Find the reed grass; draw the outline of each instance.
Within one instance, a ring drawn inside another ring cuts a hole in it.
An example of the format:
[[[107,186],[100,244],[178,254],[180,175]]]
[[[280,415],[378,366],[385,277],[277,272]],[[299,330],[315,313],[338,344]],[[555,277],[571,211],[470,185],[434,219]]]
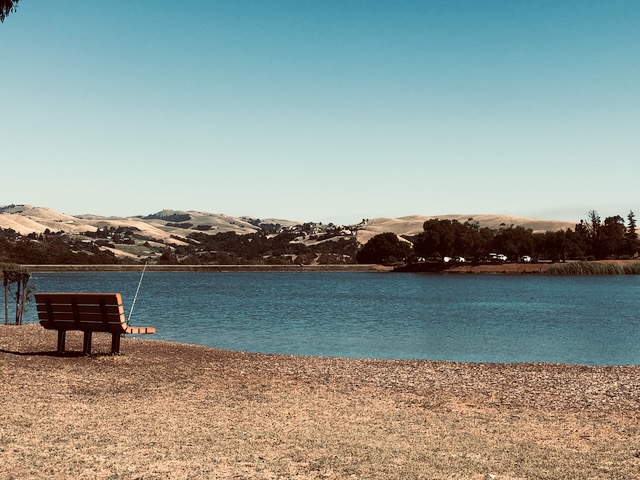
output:
[[[640,262],[616,262],[581,261],[580,262],[550,264],[544,273],[548,275],[613,275],[640,274]]]

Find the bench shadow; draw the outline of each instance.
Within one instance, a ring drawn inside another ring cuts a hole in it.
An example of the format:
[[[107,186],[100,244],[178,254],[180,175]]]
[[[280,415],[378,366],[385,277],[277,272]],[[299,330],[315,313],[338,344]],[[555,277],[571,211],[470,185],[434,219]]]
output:
[[[3,349],[0,349],[0,353],[4,353],[12,355],[23,356],[46,356],[68,358],[84,357],[83,353],[78,351],[71,351],[65,352],[61,354],[56,351],[46,351],[44,352],[40,351],[36,352],[21,352]],[[85,355],[88,356],[94,357],[101,356],[111,356],[111,353],[93,353],[90,355]]]

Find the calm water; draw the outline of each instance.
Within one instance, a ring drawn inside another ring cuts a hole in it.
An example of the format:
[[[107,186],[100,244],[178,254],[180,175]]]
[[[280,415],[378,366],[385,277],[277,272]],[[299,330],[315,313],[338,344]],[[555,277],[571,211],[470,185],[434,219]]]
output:
[[[208,345],[220,348],[259,352],[372,358],[424,359],[483,362],[513,362],[536,361],[608,365],[617,364],[640,364],[640,276],[553,277],[535,276],[449,276],[414,274],[350,273],[300,273],[250,272],[230,273],[146,272],[130,323],[158,327],[155,338]],[[42,273],[33,275],[32,284],[39,291],[93,291],[122,293],[128,315],[139,279],[139,273]],[[33,306],[27,311],[27,321],[37,321]]]

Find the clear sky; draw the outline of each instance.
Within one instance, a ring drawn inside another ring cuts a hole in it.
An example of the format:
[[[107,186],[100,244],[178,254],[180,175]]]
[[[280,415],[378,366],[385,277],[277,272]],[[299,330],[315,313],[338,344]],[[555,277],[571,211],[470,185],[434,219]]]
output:
[[[640,2],[633,0],[526,1],[228,0],[101,0],[21,0],[17,11],[0,24],[0,204],[28,203],[72,214],[133,215],[153,213],[164,208],[301,220],[347,223],[382,216],[497,213],[577,221],[593,208],[604,216],[640,210]]]

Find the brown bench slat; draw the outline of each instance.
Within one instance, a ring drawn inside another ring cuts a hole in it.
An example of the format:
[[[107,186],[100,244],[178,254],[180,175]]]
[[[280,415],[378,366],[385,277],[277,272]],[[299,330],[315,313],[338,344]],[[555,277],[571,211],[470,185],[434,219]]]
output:
[[[76,298],[79,304],[95,304],[99,305],[102,300],[105,300],[108,304],[117,305],[122,305],[123,303],[120,293],[80,293],[48,292],[36,294],[38,303],[44,303],[49,299],[52,303],[67,304],[71,302],[70,298]]]
[[[66,321],[74,321],[78,317],[80,317],[82,323],[104,323],[104,317],[99,313],[85,313],[79,312],[78,314],[63,312],[57,312],[38,312],[38,316],[39,320],[58,322],[59,321],[65,322]],[[116,314],[110,314],[106,317],[109,324],[120,324],[124,322],[122,315]]]
[[[89,304],[91,305],[78,304],[78,311],[83,314],[86,313],[102,314],[102,310],[100,304]],[[70,304],[51,304],[52,310],[57,313],[73,313],[73,306]],[[108,313],[119,315],[124,313],[124,307],[121,305],[106,305],[105,307]],[[47,304],[37,304],[37,308],[38,312],[48,312]]]
[[[119,353],[120,335],[124,333],[149,334],[155,333],[156,329],[152,327],[135,327],[127,326],[121,294],[117,293],[70,293],[56,292],[54,293],[36,293],[35,296],[40,323],[44,328],[58,330],[58,352],[63,354],[65,343],[65,333],[69,330],[79,330],[84,332],[83,353],[89,354],[91,350],[91,336],[93,332],[107,332],[112,334],[112,353]]]
[[[106,328],[103,322],[80,322],[80,323],[73,321],[58,321],[54,322],[40,321],[40,324],[45,328],[50,329],[70,331],[71,330],[87,332],[98,332],[117,333],[122,334],[128,332],[124,325],[119,323],[115,324],[110,324]]]
[[[71,320],[59,320],[55,321],[41,320],[40,322],[45,328],[86,331],[108,331],[110,332],[119,331],[124,334],[126,330],[126,325],[119,323],[108,324],[108,327],[102,322],[97,322],[93,321],[89,322],[78,322]]]

